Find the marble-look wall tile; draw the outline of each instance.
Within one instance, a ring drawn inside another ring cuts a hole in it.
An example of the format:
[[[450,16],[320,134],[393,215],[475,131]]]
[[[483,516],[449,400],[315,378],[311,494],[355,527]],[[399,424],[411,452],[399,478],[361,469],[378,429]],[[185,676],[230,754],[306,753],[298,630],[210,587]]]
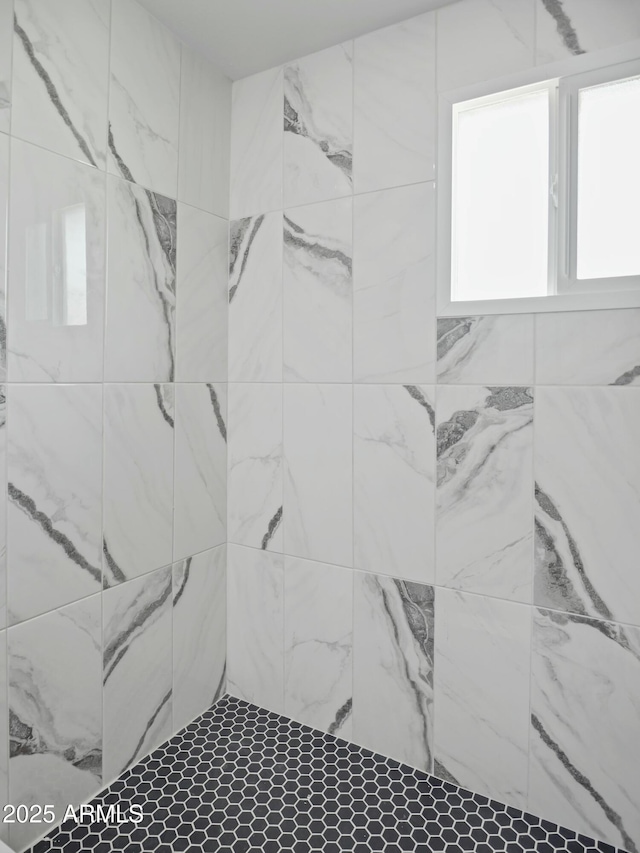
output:
[[[230,181],[230,218],[237,219],[276,210],[282,207],[283,138],[282,125],[283,83],[283,69],[278,67],[233,82],[232,95]]]
[[[176,381],[188,382],[227,381],[227,324],[228,302],[227,290],[228,268],[228,221],[181,203],[177,209],[179,243],[177,257],[176,312]]]
[[[174,407],[174,385],[125,384],[106,385],[104,393],[104,502],[103,569],[104,587],[111,586],[171,563],[172,555],[173,481]]]
[[[103,693],[104,715],[104,782],[108,783],[170,736],[172,727],[172,567],[166,567],[103,592]]]
[[[12,134],[48,149],[104,169],[106,159],[110,0],[15,0],[15,17],[13,53]]]
[[[180,133],[178,187],[178,200],[226,218],[229,210],[229,177],[231,102],[231,82],[214,65],[194,51],[182,44],[180,114]]]
[[[286,211],[284,215],[284,259],[283,282],[284,316],[283,372],[285,381],[350,382],[352,377],[352,312],[353,292],[352,269],[352,199],[342,199]]]
[[[437,9],[437,78],[439,91],[446,91],[531,68],[534,63],[535,17],[535,0],[464,0]]]
[[[437,391],[437,456],[436,562],[438,585],[530,603],[533,571],[533,389],[525,387],[440,386]]]
[[[284,491],[284,547],[287,554],[344,566],[352,566],[352,390],[350,385],[292,385],[284,386],[284,448],[285,468]]]
[[[6,567],[7,511],[7,493],[5,485],[7,478],[7,411],[6,398],[7,386],[0,384],[0,482],[3,486],[0,490],[0,629],[5,627],[7,623],[7,580]]]
[[[534,382],[534,316],[530,314],[514,315],[488,315],[471,317],[439,318],[437,322],[437,379],[440,384],[528,385]]]
[[[536,511],[535,586],[535,603],[544,607],[640,625],[640,578],[637,555],[640,551],[640,528],[638,524],[638,507],[640,503],[640,455],[637,448],[640,431],[640,390],[620,388],[538,388],[536,392],[535,445],[535,507]]]
[[[62,817],[68,804],[78,805],[91,799],[102,786],[103,772],[101,661],[101,602],[99,594],[9,629],[8,634],[8,667],[10,722],[10,782],[9,799],[14,805],[51,804],[57,816]],[[10,827],[10,842],[15,849],[21,849],[45,830],[46,826],[34,823],[16,824]]]
[[[7,632],[3,629],[0,633],[0,808],[4,806],[8,801],[8,765],[9,757],[8,742],[7,667]],[[9,843],[9,825],[1,821],[0,826],[0,842]]]
[[[229,381],[263,381],[278,382],[282,380],[282,287],[283,249],[282,213],[277,212],[230,222],[229,277],[229,367]]]
[[[541,385],[593,385],[640,386],[640,309],[600,311],[587,310],[574,312],[536,314],[535,322],[536,330],[535,336],[536,382]]]
[[[532,668],[529,811],[634,853],[640,850],[640,810],[637,803],[640,783],[640,631],[635,628],[542,610],[535,611]]]
[[[361,193],[388,187],[400,186],[433,179],[435,175],[436,107],[436,14],[431,12],[355,39],[354,46],[354,137],[357,141],[357,156],[354,160],[354,183],[356,192]]]
[[[10,144],[9,137],[0,132],[0,381],[4,381],[6,377],[6,313],[7,237],[9,186],[9,160]],[[3,1],[0,0],[0,8]],[[0,31],[2,25],[0,19]]]
[[[282,385],[266,383],[254,384],[248,383],[236,384],[229,384],[228,419],[228,541],[265,550],[282,551],[283,485],[282,460],[283,425]]]
[[[433,182],[362,195],[354,198],[354,379],[359,382],[403,382],[432,384],[435,380],[436,342],[434,257],[435,253],[435,192]]]
[[[352,732],[353,679],[352,662],[353,628],[353,574],[351,570],[285,556],[284,607],[285,714],[305,724],[343,738],[350,739]]]
[[[434,656],[434,592],[432,587],[373,574],[356,572],[354,578],[354,682],[353,737],[356,742],[368,748],[428,772],[433,769],[433,678]]]
[[[424,583],[433,583],[435,579],[434,546],[435,474],[435,395],[433,386],[393,386],[355,385],[354,390],[354,563],[357,568],[410,579]]]
[[[286,66],[284,73],[284,207],[290,207],[350,195],[352,190],[353,132],[353,42],[347,42],[307,56]]]
[[[434,700],[436,710],[434,744],[434,772],[439,777],[518,808],[526,808],[528,778],[529,698],[531,644],[531,612],[528,606],[437,588],[436,593],[436,611]]]
[[[189,558],[173,565],[173,730],[181,729],[212,705],[225,691],[226,641],[226,545]]]
[[[180,44],[174,35],[134,0],[112,0],[108,156],[108,171],[172,198],[177,197],[180,93]]]
[[[227,386],[223,384],[176,384],[175,484],[174,497],[174,561],[222,544],[226,539]]]
[[[228,545],[227,597],[227,653],[228,669],[227,680],[229,693],[279,713],[284,713],[284,603],[283,596],[284,556],[234,545]]]
[[[0,132],[8,133],[10,128],[12,59],[13,23],[13,0],[0,0]]]
[[[10,385],[8,392],[8,407],[11,413],[8,423],[8,580],[10,621],[17,622],[66,604],[101,590],[102,466],[102,389],[100,385]]]
[[[8,370],[10,381],[47,382],[100,382],[103,374],[103,354],[105,278],[105,176],[95,169],[14,139],[11,146],[10,265],[9,275]]]
[[[105,353],[105,379],[109,381],[132,382],[171,382],[175,376],[175,330],[177,207],[175,201],[113,177],[108,179],[108,213],[109,227],[108,250],[107,323]]]
[[[536,64],[545,64],[571,56],[620,44],[640,38],[640,5],[634,0],[563,0],[536,0]]]

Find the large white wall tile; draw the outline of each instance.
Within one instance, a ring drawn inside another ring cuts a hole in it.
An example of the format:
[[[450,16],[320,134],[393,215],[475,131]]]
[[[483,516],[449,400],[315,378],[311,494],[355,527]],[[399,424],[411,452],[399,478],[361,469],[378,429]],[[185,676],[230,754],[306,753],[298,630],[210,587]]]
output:
[[[434,657],[434,592],[432,587],[357,571],[354,578],[354,660],[353,737],[356,742],[370,749],[429,772],[433,769],[433,679]]]
[[[532,669],[531,716],[531,756],[528,807],[531,812],[630,851],[640,849],[640,812],[638,805],[640,754],[640,633],[639,629],[543,610],[535,612]]]
[[[182,45],[181,52],[180,138],[179,151],[178,200],[223,217],[227,217],[229,209],[229,177],[231,102],[231,81],[202,56]]]
[[[431,583],[435,581],[434,545],[435,475],[435,395],[433,387],[355,385],[354,390],[354,565],[360,569]]]
[[[637,448],[640,431],[640,388],[538,388],[536,394],[535,438],[536,530],[535,603],[544,607],[640,625],[640,576],[637,558],[640,548],[640,528],[638,524],[638,507],[640,503],[640,455]]]
[[[0,342],[0,380],[6,380],[6,301],[7,249],[7,233],[9,186],[9,160],[10,144],[9,137],[0,132],[0,328],[3,333]]]
[[[109,381],[132,382],[169,382],[175,379],[175,300],[176,278],[176,202],[111,176],[108,180],[108,219],[109,223],[108,252],[107,319],[105,350],[105,379]]]
[[[216,548],[173,565],[173,730],[179,730],[209,708],[225,691],[226,641],[226,545]]]
[[[359,382],[403,382],[432,384],[435,380],[436,342],[434,254],[435,250],[435,194],[433,182],[362,195],[354,198],[354,379]]]
[[[103,568],[104,586],[111,586],[149,571],[168,565],[172,560],[174,408],[174,385],[125,384],[106,385],[104,407],[104,503]]]
[[[436,709],[434,747],[435,774],[463,787],[520,808],[525,808],[528,782],[529,696],[531,644],[531,612],[529,607],[482,596],[470,595],[438,588],[436,592],[437,621],[435,635],[434,701]]]
[[[174,35],[134,0],[112,0],[108,158],[109,171],[171,198],[177,197],[180,91],[180,44]]]
[[[283,369],[285,381],[350,382],[352,377],[352,314],[353,292],[352,269],[352,203],[351,198],[287,210],[284,215],[284,265],[283,276],[284,322]]]
[[[437,9],[437,81],[439,91],[446,91],[531,68],[534,62],[535,18],[535,0],[464,0]]]
[[[177,211],[178,240],[176,294],[176,380],[191,382],[226,381],[227,375],[228,255],[228,221],[183,204],[178,204]]]
[[[229,381],[282,381],[282,214],[278,212],[230,222],[229,277]]]
[[[0,0],[0,131],[8,134],[10,127],[12,59],[13,24],[13,0]]]
[[[337,736],[350,739],[352,731],[352,702],[353,682],[352,659],[353,609],[353,574],[351,570],[289,557],[285,557],[284,602],[284,658],[285,664],[284,711],[286,715],[305,724]]]
[[[274,68],[234,82],[232,90],[231,147],[230,166],[230,218],[237,219],[282,208],[283,108],[283,72],[281,68]]]
[[[436,14],[431,12],[358,38],[354,43],[354,190],[359,193],[431,180],[435,173],[436,110]]]
[[[10,381],[61,382],[98,382],[102,380],[103,364],[105,265],[105,176],[96,170],[14,139],[11,146],[10,267],[8,278],[9,299],[8,336],[8,369]]]
[[[284,706],[284,605],[283,590],[284,556],[228,544],[227,598],[228,642],[228,690],[231,694],[283,714]]]
[[[8,631],[8,663],[11,753],[9,801],[14,804],[52,804],[57,817],[62,817],[68,804],[78,805],[91,800],[101,787],[103,779],[101,629],[101,597],[96,595],[15,627]],[[10,829],[11,845],[18,850],[39,836],[46,827],[35,823],[14,823]]]
[[[11,385],[8,391],[8,407],[11,413],[8,423],[8,585],[11,622],[17,622],[66,604],[101,590],[102,476],[102,387],[98,385]]]
[[[283,481],[282,443],[283,439],[283,401],[281,384],[268,383],[233,383],[229,385],[228,418],[228,541],[265,550],[282,551]]]
[[[352,566],[352,388],[347,385],[284,385],[284,447],[285,469],[284,492],[284,544],[286,553],[343,566]]]
[[[307,56],[286,66],[284,73],[284,206],[287,207],[350,195],[352,190],[353,132],[353,42],[347,42]]]
[[[174,559],[178,560],[221,544],[226,540],[227,389],[225,384],[181,384],[175,385],[176,401],[175,478],[174,505]]]
[[[12,121],[11,130],[14,135],[64,155],[78,159],[103,169],[106,163],[110,0],[15,0],[15,17],[13,57]]]
[[[7,389],[6,385],[0,385],[0,481],[2,485],[0,492],[0,628],[4,628],[7,623],[7,576],[6,572],[7,560],[6,550],[7,532],[7,492],[4,485],[7,479],[7,412],[6,397]]]
[[[7,677],[7,632],[3,629],[0,633],[0,804],[5,805],[8,801],[8,771],[9,751],[8,728],[9,719],[8,708]],[[3,822],[0,826],[0,840],[6,844],[9,840],[9,825]]]
[[[437,443],[436,578],[439,585],[521,601],[530,602],[533,570],[533,390],[526,387],[439,386],[437,392]]]

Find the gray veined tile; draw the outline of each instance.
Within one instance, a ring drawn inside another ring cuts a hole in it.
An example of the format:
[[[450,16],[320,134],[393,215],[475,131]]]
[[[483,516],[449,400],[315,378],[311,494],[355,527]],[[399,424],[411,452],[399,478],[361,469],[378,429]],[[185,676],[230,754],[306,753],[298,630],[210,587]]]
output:
[[[13,28],[13,0],[0,0],[0,132],[9,133],[10,128],[11,100],[12,54]]]
[[[489,315],[470,317],[438,318],[437,323],[437,381],[442,384],[525,385],[534,384],[534,317],[530,314],[514,315]]]
[[[284,706],[284,604],[283,596],[284,559],[282,555],[228,544],[227,594],[228,648],[228,693],[283,714]]]
[[[111,25],[110,88],[108,145],[108,171],[172,198],[177,197],[180,82],[180,44],[173,34],[134,0],[113,0]]]
[[[352,657],[353,633],[353,574],[351,570],[285,556],[284,596],[285,714],[305,724],[340,737],[350,739],[352,731],[353,680]]]
[[[435,480],[435,394],[433,386],[355,385],[354,390],[354,563],[357,568],[406,578],[425,583],[435,581],[434,542]]]
[[[76,158],[103,170],[106,162],[110,0],[15,0],[15,15],[13,57],[12,134],[69,157]]]
[[[0,806],[4,807],[8,800],[8,763],[9,759],[8,740],[8,724],[9,720],[7,698],[7,632],[3,629],[0,633]],[[0,825],[0,840],[6,844],[9,840],[9,825],[3,821]]]
[[[105,350],[105,380],[119,382],[169,382],[175,379],[175,331],[177,207],[175,201],[111,176],[108,180],[108,216],[109,220],[107,314]]]
[[[102,510],[102,387],[98,385],[10,385],[8,395],[8,407],[11,413],[8,423],[8,545],[7,549],[9,621],[14,623],[62,606],[100,590],[102,585],[101,558]]]
[[[174,385],[124,384],[105,385],[104,420],[105,437],[103,565],[104,586],[111,586],[171,563],[172,557],[174,407]]]
[[[640,543],[637,508],[640,504],[640,459],[637,442],[640,431],[640,390],[633,388],[541,388],[537,388],[535,438],[535,603],[544,607],[640,625],[640,577],[637,560]]]
[[[350,195],[352,190],[353,132],[353,42],[347,42],[307,56],[286,66],[284,73],[284,207],[290,207]]]
[[[354,198],[354,379],[359,382],[396,382],[432,384],[435,380],[436,359],[435,280],[435,187],[432,182],[360,195]]]
[[[354,671],[353,740],[367,748],[429,772],[433,766],[433,680],[434,658],[434,590],[430,586],[357,571],[354,578]]]
[[[416,183],[433,179],[435,174],[436,100],[436,14],[431,12],[360,37],[354,41],[354,136],[357,140],[357,156],[354,161],[354,185],[357,193]]]
[[[435,725],[434,772],[439,777],[518,808],[526,808],[528,768],[530,661],[531,651],[531,612],[529,606],[438,588],[436,592],[435,673],[434,684],[436,715]]]
[[[207,709],[224,694],[226,665],[226,545],[186,559],[173,565],[173,730],[179,730]]]
[[[283,372],[285,381],[336,382],[350,382],[352,377],[352,302],[353,298],[352,261],[352,199],[343,199],[287,210],[284,215],[283,324]]]
[[[7,591],[6,572],[7,507],[7,493],[3,485],[0,495],[0,628],[4,628],[7,623],[7,606],[6,595]],[[7,408],[6,401],[7,385],[0,385],[0,480],[2,484],[6,483],[7,465]]]
[[[640,810],[637,803],[640,786],[640,629],[540,609],[534,613],[534,639],[532,665],[530,778],[528,803],[530,811],[634,853],[640,850]]]
[[[169,737],[172,727],[172,572],[170,566],[118,586],[103,593],[103,676],[104,728],[104,781],[109,782]]]
[[[91,799],[102,786],[103,774],[101,659],[101,596],[95,595],[8,630],[8,664],[10,727],[10,781],[9,800],[14,804],[52,804],[57,816],[62,817],[68,804],[78,805]],[[11,844],[18,850],[34,839],[46,828],[36,823],[11,825]]]
[[[176,347],[176,380],[194,382],[227,381],[227,360],[228,266],[227,262],[228,244],[228,221],[180,203],[177,210],[178,239],[179,243],[177,258]]]
[[[227,386],[223,384],[180,384],[175,385],[176,402],[175,475],[174,498],[174,561],[222,544],[226,539],[227,393]]]
[[[231,383],[229,387],[228,418],[228,541],[264,550],[283,551],[283,447],[283,393],[281,384],[265,383]]]
[[[14,139],[11,148],[10,250],[12,261],[9,273],[8,370],[11,381],[48,382],[94,382],[103,380],[103,358],[105,281],[105,175],[93,168]]]
[[[4,381],[6,377],[6,289],[7,264],[7,232],[9,185],[9,160],[10,144],[9,137],[0,132],[0,380]]]
[[[180,141],[179,150],[178,200],[226,218],[229,210],[229,176],[231,99],[232,83],[214,65],[201,55],[181,44]]]
[[[276,212],[230,222],[228,318],[229,328],[229,381],[234,382],[282,382],[282,213]]]
[[[282,130],[283,70],[279,66],[234,82],[232,91],[231,146],[230,169],[230,219],[237,219],[261,214],[282,208],[282,165],[283,137]]]
[[[526,602],[530,602],[533,568],[533,533],[532,510],[533,480],[533,390],[527,387],[440,386],[437,390],[437,428],[436,551],[437,581],[439,585]]]
[[[613,4],[608,0],[561,0],[536,0],[536,63],[540,65],[584,53],[624,43],[640,37],[640,8],[635,0],[617,0]]]

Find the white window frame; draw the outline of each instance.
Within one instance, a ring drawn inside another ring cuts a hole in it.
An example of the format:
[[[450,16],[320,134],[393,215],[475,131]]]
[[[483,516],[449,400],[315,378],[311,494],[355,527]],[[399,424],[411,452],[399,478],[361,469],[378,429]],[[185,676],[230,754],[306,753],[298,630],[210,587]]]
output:
[[[640,276],[577,281],[575,256],[577,221],[576,201],[577,157],[572,157],[569,170],[568,152],[577,150],[577,89],[640,74],[640,39],[621,46],[578,56],[534,69],[441,94],[439,99],[437,193],[437,314],[440,318],[481,314],[527,313],[633,307],[640,307]],[[451,301],[452,271],[453,119],[461,102],[486,98],[490,102],[498,94],[516,89],[533,91],[548,87],[551,114],[550,131],[549,239],[548,243],[549,275],[549,293],[543,296],[465,301]],[[599,288],[610,288],[613,280],[616,284],[616,290]]]

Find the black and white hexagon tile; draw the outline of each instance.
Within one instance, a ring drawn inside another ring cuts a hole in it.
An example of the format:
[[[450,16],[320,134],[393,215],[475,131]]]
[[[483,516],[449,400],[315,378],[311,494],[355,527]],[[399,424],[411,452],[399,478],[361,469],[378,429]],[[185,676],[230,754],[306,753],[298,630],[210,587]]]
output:
[[[206,713],[126,773],[93,801],[93,805],[119,805],[125,813],[135,804],[141,807],[144,820],[116,825],[65,823],[33,847],[33,853],[94,851],[98,853],[149,851],[172,853],[179,851],[242,851],[352,853],[419,851],[459,851],[519,853],[523,851],[578,853],[616,853],[615,848],[475,794],[471,794],[451,784],[227,695]]]

